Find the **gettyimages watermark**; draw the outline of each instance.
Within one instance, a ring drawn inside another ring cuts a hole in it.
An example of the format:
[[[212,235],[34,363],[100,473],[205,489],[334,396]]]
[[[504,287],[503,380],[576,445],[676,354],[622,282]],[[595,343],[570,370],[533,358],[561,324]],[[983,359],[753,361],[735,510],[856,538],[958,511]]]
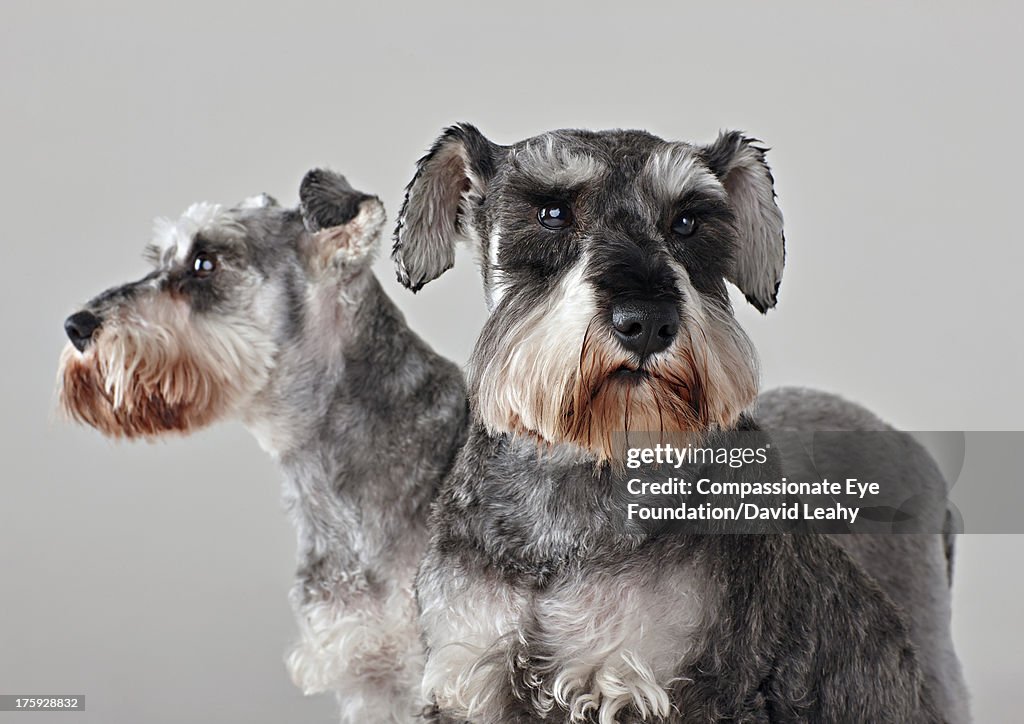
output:
[[[771,431],[738,431],[695,436],[632,432],[618,435],[617,444],[623,455],[611,472],[617,512],[628,524],[653,529],[676,528],[690,532],[727,533],[807,532],[812,533],[1024,533],[1024,432]]]

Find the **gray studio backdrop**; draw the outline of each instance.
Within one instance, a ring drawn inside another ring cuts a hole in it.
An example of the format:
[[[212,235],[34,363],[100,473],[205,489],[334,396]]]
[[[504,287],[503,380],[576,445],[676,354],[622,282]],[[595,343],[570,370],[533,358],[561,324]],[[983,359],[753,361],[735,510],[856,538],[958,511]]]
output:
[[[89,697],[84,714],[0,714],[0,722],[330,722],[332,701],[303,698],[287,680],[281,657],[295,632],[287,602],[295,540],[280,507],[277,471],[242,428],[234,423],[161,444],[114,444],[55,418],[52,391],[65,314],[105,286],[144,274],[140,253],[155,215],[175,215],[195,200],[234,202],[261,190],[293,204],[303,171],[324,163],[346,173],[356,186],[381,194],[393,218],[414,162],[445,123],[469,119],[500,143],[558,126],[641,126],[668,137],[708,140],[722,127],[740,127],[767,141],[786,222],[789,256],[778,308],[764,319],[744,304],[738,313],[762,353],[765,385],[806,384],[841,392],[909,430],[1020,429],[1024,351],[1017,312],[1024,255],[1019,223],[1024,116],[1019,85],[1021,12],[1010,4],[894,3],[842,8],[830,3],[696,4],[364,3],[4,3],[0,6],[3,319],[0,516],[0,693],[80,693]],[[955,591],[955,631],[979,721],[1005,721],[1021,684],[1023,635],[1019,617],[1021,537],[974,536],[961,540]],[[463,363],[485,314],[472,259],[462,252],[455,270],[414,297],[397,286],[385,258],[376,267],[416,329],[442,352]]]

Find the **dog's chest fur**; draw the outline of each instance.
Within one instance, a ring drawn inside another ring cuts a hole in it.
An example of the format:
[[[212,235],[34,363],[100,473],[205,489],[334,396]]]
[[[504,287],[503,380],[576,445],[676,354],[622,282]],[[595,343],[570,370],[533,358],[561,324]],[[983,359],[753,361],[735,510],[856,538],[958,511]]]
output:
[[[616,577],[602,571],[573,573],[541,591],[529,592],[513,584],[468,582],[465,576],[440,575],[421,587],[422,620],[432,651],[424,681],[443,711],[477,721],[504,721],[516,710],[538,714],[556,713],[554,720],[613,721],[622,709],[666,718],[671,710],[668,688],[678,678],[701,639],[698,632],[710,607],[709,596],[692,569],[683,565],[654,578],[647,570]]]
[[[424,683],[445,712],[477,721],[507,720],[517,708],[526,716],[550,714],[557,720],[610,722],[629,714],[665,717],[672,711],[667,690],[701,646],[700,633],[717,596],[692,561],[681,551],[643,549],[677,547],[676,542],[648,540],[640,530],[626,528],[599,489],[602,480],[558,450],[538,459],[535,447],[523,458],[505,442],[464,455],[438,515],[440,545],[432,548],[418,582],[423,624],[431,652]],[[531,485],[509,485],[508,475],[532,476]],[[486,474],[474,465],[487,457]],[[644,565],[668,558],[672,565]],[[436,565],[441,547],[446,565]]]

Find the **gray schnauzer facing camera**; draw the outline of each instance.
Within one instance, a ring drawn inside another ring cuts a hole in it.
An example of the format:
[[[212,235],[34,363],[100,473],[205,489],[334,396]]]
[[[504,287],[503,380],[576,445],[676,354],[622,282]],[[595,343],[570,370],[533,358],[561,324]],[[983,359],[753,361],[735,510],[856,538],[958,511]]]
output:
[[[176,222],[160,221],[147,254],[155,269],[142,279],[101,293],[65,321],[70,342],[62,357],[60,400],[69,415],[113,437],[157,437],[170,433],[189,433],[221,418],[240,418],[284,470],[286,505],[298,529],[299,568],[292,596],[302,639],[287,660],[293,679],[306,692],[335,691],[345,723],[408,721],[423,708],[420,692],[422,651],[412,591],[413,576],[426,544],[426,510],[465,435],[466,401],[461,372],[411,332],[369,268],[385,216],[379,199],[353,190],[342,176],[316,169],[301,181],[299,209],[286,209],[264,194],[233,208],[196,203]]]
[[[427,651],[423,690],[434,699],[436,721],[511,722],[937,722],[956,696],[935,690],[947,684],[942,662],[924,671],[904,612],[927,597],[904,593],[907,608],[900,609],[871,573],[831,537],[819,535],[703,535],[684,530],[656,534],[623,516],[614,494],[623,431],[675,433],[697,437],[758,427],[750,414],[759,393],[755,350],[733,315],[725,281],[731,282],[762,312],[775,305],[784,259],[782,221],[763,147],[733,131],[706,146],[667,142],[641,131],[555,131],[508,146],[494,145],[469,124],[449,128],[418,164],[396,230],[393,256],[400,281],[415,291],[452,266],[456,241],[467,240],[478,250],[490,314],[469,363],[470,436],[440,491],[431,520],[431,542],[416,582]],[[776,416],[800,423],[828,410],[824,395],[781,399],[810,407],[809,413]],[[934,535],[921,557],[945,556],[941,535]],[[919,634],[948,637],[948,617]],[[942,565],[938,596],[948,601],[948,578]],[[941,657],[945,644],[924,646]]]

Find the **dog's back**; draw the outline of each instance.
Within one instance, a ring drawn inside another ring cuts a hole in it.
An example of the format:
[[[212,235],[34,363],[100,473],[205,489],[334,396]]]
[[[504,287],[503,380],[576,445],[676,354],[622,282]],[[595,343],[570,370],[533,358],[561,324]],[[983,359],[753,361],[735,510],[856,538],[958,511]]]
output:
[[[832,537],[890,597],[902,612],[920,656],[921,667],[948,722],[969,722],[968,697],[959,662],[954,650],[950,627],[951,605],[951,578],[954,535],[948,530],[942,533],[896,534],[837,534]],[[759,398],[756,413],[757,422],[768,432],[787,430],[813,431],[888,432],[895,434],[872,436],[872,455],[886,464],[898,466],[893,476],[905,485],[907,495],[928,495],[940,500],[945,498],[947,485],[930,454],[909,435],[899,433],[866,409],[832,394],[801,388],[780,388],[763,393]],[[792,479],[813,478],[821,467],[829,467],[829,461],[819,458],[830,451],[821,448],[813,470],[808,457],[792,456],[784,460],[785,472]],[[856,444],[850,448],[861,454],[868,452]]]

